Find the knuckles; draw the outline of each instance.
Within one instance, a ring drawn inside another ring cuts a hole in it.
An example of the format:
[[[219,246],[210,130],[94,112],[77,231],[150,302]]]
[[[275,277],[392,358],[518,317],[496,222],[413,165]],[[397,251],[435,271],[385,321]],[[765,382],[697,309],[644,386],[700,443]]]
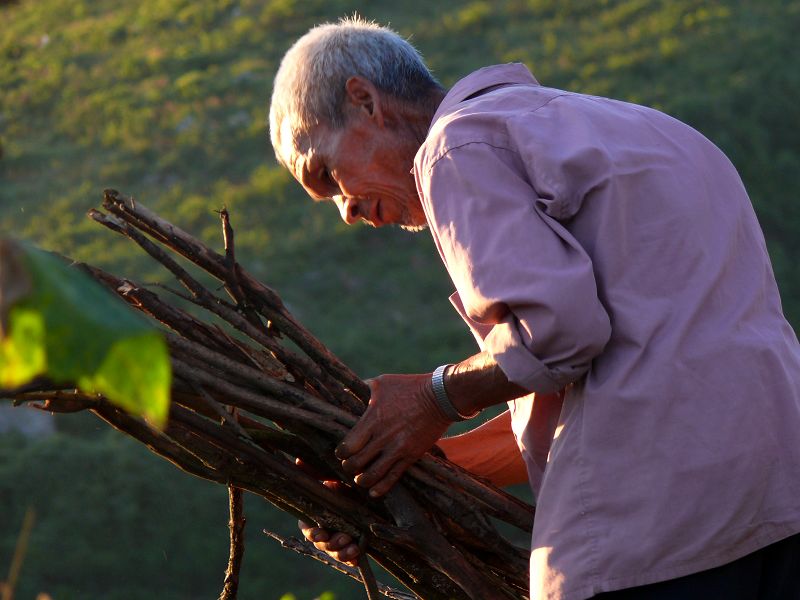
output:
[[[304,537],[310,542],[319,550],[329,554],[338,560],[344,562],[353,558],[358,554],[358,547],[355,545],[351,536],[345,533],[336,533],[332,535],[326,530],[322,528],[310,525],[301,521],[298,524]]]
[[[428,434],[424,427],[420,432],[415,425],[415,419],[420,416],[416,376],[380,375],[367,381],[371,394],[369,404],[363,416],[336,449],[336,455],[342,462],[342,470],[353,478],[358,487],[370,488],[370,495],[381,496],[397,483],[404,471],[428,449],[419,447]]]

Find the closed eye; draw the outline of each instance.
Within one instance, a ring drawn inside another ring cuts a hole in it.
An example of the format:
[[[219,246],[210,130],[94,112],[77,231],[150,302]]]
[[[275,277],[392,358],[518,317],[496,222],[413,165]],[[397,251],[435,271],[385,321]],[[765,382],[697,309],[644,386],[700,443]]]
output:
[[[322,167],[318,173],[318,180],[326,185],[333,185],[334,183],[333,179],[330,174],[327,167]]]
[[[340,193],[340,187],[338,183],[327,167],[323,166],[317,171],[317,180],[325,191],[325,195],[330,196],[336,195]]]

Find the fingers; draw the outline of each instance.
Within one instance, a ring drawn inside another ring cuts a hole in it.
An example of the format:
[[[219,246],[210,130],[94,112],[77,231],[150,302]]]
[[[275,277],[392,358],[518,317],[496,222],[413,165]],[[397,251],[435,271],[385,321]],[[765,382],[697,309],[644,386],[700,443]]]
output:
[[[363,421],[359,421],[338,445],[335,451],[337,458],[343,460],[357,453],[365,447],[372,437],[369,427],[365,426]]]
[[[378,497],[386,493],[399,479],[405,470],[436,443],[451,423],[441,415],[429,384],[429,374],[414,375],[384,375],[369,381],[371,396],[367,409],[353,428],[336,448],[336,456],[342,461],[342,468],[348,475],[355,476],[356,485],[369,488],[371,497]]]
[[[311,542],[327,542],[329,538],[328,532],[324,529],[312,524],[299,520],[298,522],[298,526],[306,539]]]
[[[354,476],[361,473],[368,464],[375,460],[380,452],[380,444],[371,444],[363,449],[355,455],[342,461],[342,468],[349,475]]]
[[[313,543],[318,550],[325,552],[338,561],[350,564],[355,567],[360,553],[358,545],[354,541],[350,535],[340,532],[331,534],[330,532],[323,528],[299,520],[298,525],[305,538],[309,541]]]
[[[368,443],[372,439],[371,418],[371,405],[370,404],[362,417],[338,445],[335,450],[335,454],[340,460],[344,460],[361,451]]]
[[[388,471],[379,481],[370,487],[369,494],[371,497],[376,498],[383,496],[397,483],[410,464],[404,461],[398,462],[392,467]],[[363,485],[369,485],[372,483],[368,480]]]
[[[365,465],[350,466],[350,473],[356,473],[354,481],[359,487],[369,488],[370,497],[377,497],[388,491],[392,484],[397,481],[410,462],[403,459],[403,455],[389,451],[381,454],[378,458],[361,461]],[[354,460],[350,459],[344,463]],[[362,467],[368,464],[366,468]]]
[[[342,468],[348,474],[354,477],[353,481],[360,487],[369,489],[369,495],[374,498],[381,496],[399,479],[405,469],[412,463],[404,459],[405,454],[401,452],[395,452],[392,446],[381,448],[380,440],[376,440],[364,448],[357,454],[343,461]],[[373,487],[381,483],[377,488]]]

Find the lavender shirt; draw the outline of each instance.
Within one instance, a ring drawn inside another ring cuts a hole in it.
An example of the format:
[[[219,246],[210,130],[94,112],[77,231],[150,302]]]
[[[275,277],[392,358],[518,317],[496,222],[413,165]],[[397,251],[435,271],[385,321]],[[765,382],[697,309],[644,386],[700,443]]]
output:
[[[583,599],[601,592],[666,580],[724,564],[800,531],[800,351],[794,332],[784,318],[765,243],[740,178],[723,153],[695,130],[657,111],[632,104],[541,87],[522,64],[483,68],[460,81],[446,97],[415,160],[415,177],[435,242],[456,288],[454,303],[485,349],[492,354],[510,380],[541,394],[567,388],[558,422],[543,424],[531,420],[533,396],[512,402],[513,426],[538,500],[531,557],[531,598]],[[548,447],[543,431],[554,432],[548,457],[537,457],[537,448]]]

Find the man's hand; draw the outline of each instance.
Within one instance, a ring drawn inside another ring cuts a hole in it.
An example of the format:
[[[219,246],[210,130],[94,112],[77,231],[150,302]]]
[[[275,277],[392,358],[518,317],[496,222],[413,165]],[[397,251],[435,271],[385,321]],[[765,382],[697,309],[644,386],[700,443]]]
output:
[[[387,493],[409,467],[438,441],[451,423],[437,407],[430,379],[430,374],[414,375],[384,375],[368,381],[371,391],[371,398],[367,409],[358,422],[336,449],[336,456],[341,459],[344,471],[353,476],[357,485],[369,488],[370,497],[378,497]]]
[[[354,567],[358,565],[358,560],[360,553],[359,547],[349,535],[341,532],[331,533],[327,530],[305,522],[300,520],[298,525],[305,538],[309,541],[313,543],[318,550],[325,552],[335,559]]]
[[[299,520],[298,525],[304,537],[319,550],[328,554],[333,558],[354,567],[358,565],[360,550],[358,546],[350,535],[340,532],[332,532],[313,524]],[[295,464],[300,470],[320,480],[324,486],[339,493],[346,494],[348,486],[340,481],[327,479],[322,473],[311,466],[300,458],[295,458]]]
[[[337,448],[336,452],[346,473],[354,475],[357,485],[370,488],[370,496],[377,497],[383,495],[397,482],[404,471],[435,444],[450,424],[436,406],[429,375],[385,375],[368,381],[371,391],[370,401],[367,409],[358,422]],[[297,523],[304,537],[317,548],[339,561],[356,567],[360,556],[358,544],[345,532],[332,532],[302,520]],[[298,467],[322,480],[326,487],[342,491],[343,483],[326,480],[298,458]]]

